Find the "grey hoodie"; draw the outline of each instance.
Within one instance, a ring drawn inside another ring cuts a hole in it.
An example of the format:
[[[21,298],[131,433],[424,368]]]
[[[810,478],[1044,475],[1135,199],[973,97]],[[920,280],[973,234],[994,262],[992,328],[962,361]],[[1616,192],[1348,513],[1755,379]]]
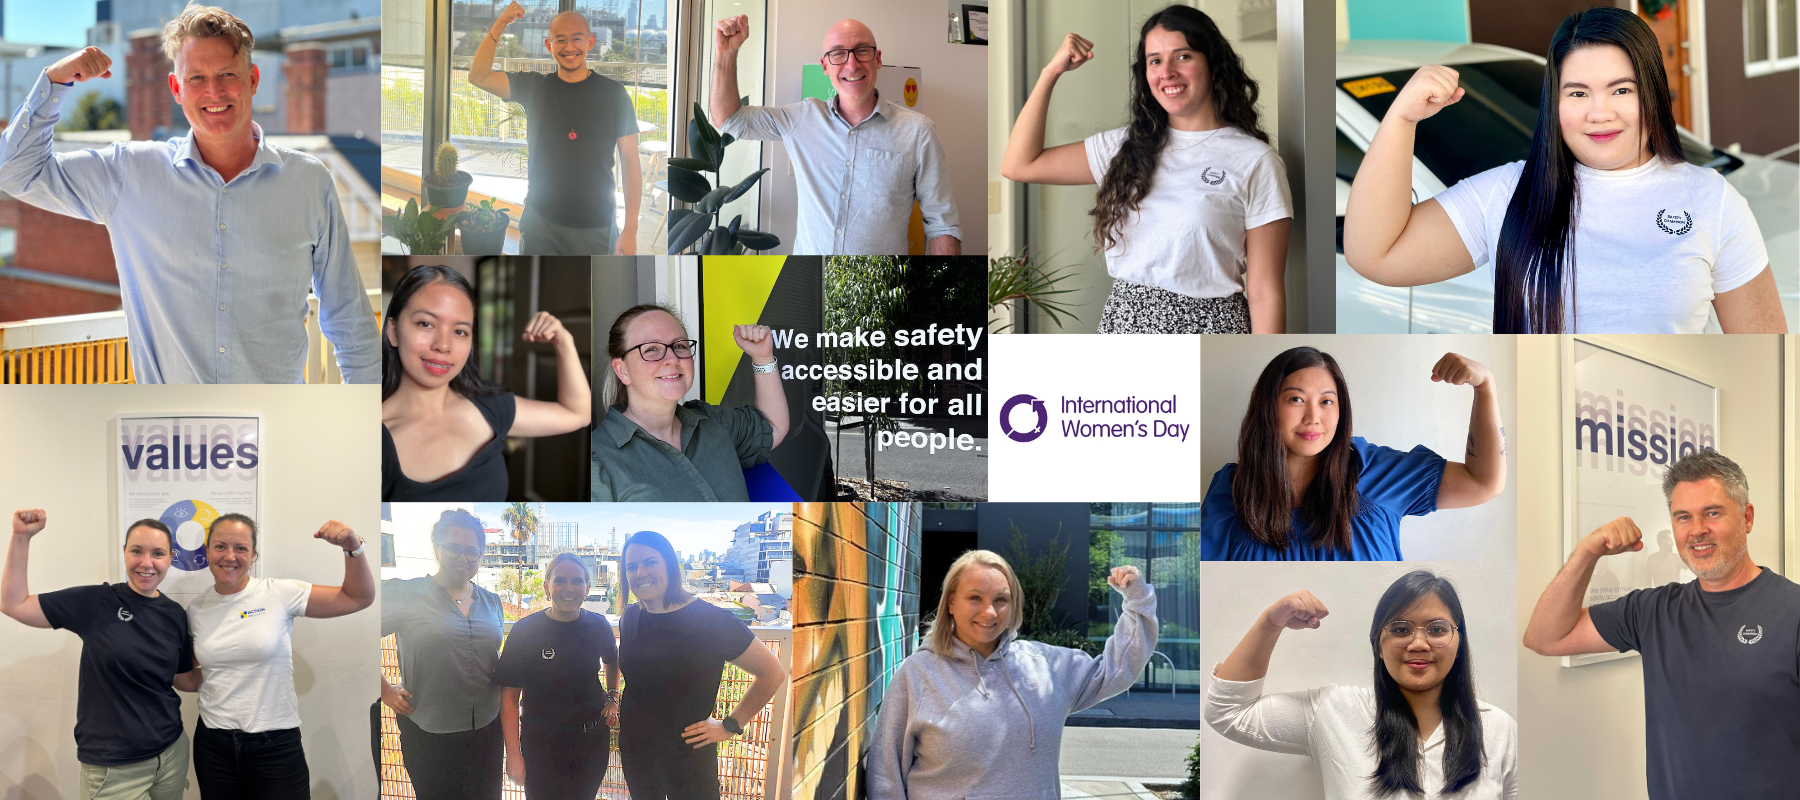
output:
[[[1060,796],[1060,739],[1066,717],[1128,690],[1147,663],[1157,639],[1155,590],[1139,579],[1126,592],[1121,614],[1101,656],[1006,636],[986,659],[956,640],[948,657],[922,648],[902,662],[884,696],[865,763],[867,796],[871,800],[1057,800]]]

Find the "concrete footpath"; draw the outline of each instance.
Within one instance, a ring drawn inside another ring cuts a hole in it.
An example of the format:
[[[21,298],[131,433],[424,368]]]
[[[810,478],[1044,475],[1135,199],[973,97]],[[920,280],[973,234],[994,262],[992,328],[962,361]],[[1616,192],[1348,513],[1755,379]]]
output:
[[[1145,784],[1178,784],[1186,778],[1186,757],[1199,735],[1197,731],[1166,728],[1151,729],[1079,727],[1065,726],[1059,766],[1061,772],[1064,798],[1123,798],[1131,800],[1156,800],[1157,796],[1145,788]]]

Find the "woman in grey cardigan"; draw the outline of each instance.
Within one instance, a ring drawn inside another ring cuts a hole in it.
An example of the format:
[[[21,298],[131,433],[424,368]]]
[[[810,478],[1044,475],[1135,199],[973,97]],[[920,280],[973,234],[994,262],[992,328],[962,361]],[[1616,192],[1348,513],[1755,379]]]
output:
[[[1132,566],[1114,567],[1107,581],[1125,597],[1122,613],[1100,656],[1016,638],[1022,619],[1020,584],[1007,562],[993,551],[977,550],[963,554],[947,572],[937,613],[926,635],[925,646],[901,663],[883,701],[866,763],[869,798],[927,800],[994,795],[1055,800],[1060,796],[1059,762],[1061,733],[1067,716],[1128,690],[1147,663],[1157,639],[1155,592]]]

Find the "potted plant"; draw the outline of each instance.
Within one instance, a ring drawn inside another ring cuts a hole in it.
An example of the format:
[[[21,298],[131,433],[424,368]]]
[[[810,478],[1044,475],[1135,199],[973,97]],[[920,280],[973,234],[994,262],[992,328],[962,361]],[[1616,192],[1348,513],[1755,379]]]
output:
[[[704,111],[696,102],[688,128],[690,156],[668,160],[668,189],[672,197],[694,207],[674,210],[668,214],[668,252],[715,255],[737,255],[749,250],[764,251],[780,246],[779,238],[770,233],[740,228],[741,214],[726,225],[719,222],[723,206],[745,194],[769,169],[760,169],[734,186],[716,186],[721,171],[725,148],[735,141],[731,135],[721,136],[709,122]],[[713,180],[706,178],[701,172],[712,172]]]
[[[502,255],[506,233],[510,224],[509,210],[494,207],[493,200],[488,198],[462,212],[461,223],[463,253],[471,255]]]
[[[457,208],[465,204],[468,188],[472,182],[472,175],[458,169],[459,155],[457,148],[453,143],[446,141],[439,146],[435,154],[433,172],[422,179],[423,190],[427,204],[439,208]]]
[[[1070,288],[1058,288],[1058,284],[1072,277],[1072,268],[1045,268],[1034,262],[1027,251],[1016,255],[990,259],[988,301],[991,333],[1003,333],[1013,328],[1013,320],[1029,314],[1032,307],[1040,308],[1055,326],[1064,326],[1075,320],[1073,304],[1059,296],[1075,292]],[[1016,301],[1024,301],[1017,308],[1011,307]]]
[[[396,217],[383,217],[384,233],[393,236],[408,248],[408,252],[413,255],[442,255],[449,236],[456,224],[462,217],[460,213],[441,218],[434,213],[435,209],[429,206],[424,209],[419,207],[416,199],[409,199],[402,213]]]

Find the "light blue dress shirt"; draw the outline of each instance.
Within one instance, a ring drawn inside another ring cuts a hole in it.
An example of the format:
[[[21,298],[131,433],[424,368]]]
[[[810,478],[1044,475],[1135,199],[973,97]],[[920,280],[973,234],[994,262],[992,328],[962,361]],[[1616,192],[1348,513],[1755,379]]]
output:
[[[136,379],[139,383],[297,383],[303,381],[307,348],[305,325],[309,289],[320,298],[320,328],[335,347],[340,370],[350,383],[378,383],[382,375],[376,325],[351,249],[348,231],[328,168],[312,156],[270,145],[253,122],[258,147],[252,164],[229,182],[203,161],[190,138],[116,143],[104,150],[53,153],[52,135],[68,85],[53,83],[42,72],[0,139],[0,191],[46,210],[106,225],[116,261]]]

